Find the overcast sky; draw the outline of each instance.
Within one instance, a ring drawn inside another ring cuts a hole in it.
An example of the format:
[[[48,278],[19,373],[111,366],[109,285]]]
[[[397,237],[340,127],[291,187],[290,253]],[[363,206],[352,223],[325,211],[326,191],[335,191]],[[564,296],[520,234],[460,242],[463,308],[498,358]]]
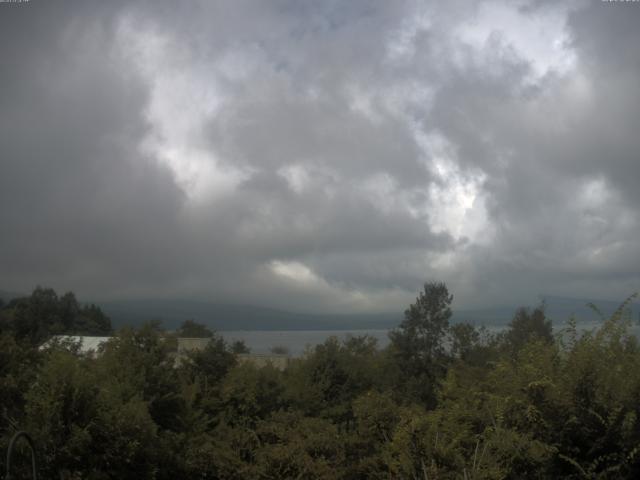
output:
[[[566,1],[242,1],[34,1],[0,4],[0,290],[29,291],[38,284],[76,292],[80,299],[189,298],[316,312],[399,311],[409,305],[425,280],[445,280],[459,308],[535,302],[539,294],[621,300],[640,288],[640,2]]]

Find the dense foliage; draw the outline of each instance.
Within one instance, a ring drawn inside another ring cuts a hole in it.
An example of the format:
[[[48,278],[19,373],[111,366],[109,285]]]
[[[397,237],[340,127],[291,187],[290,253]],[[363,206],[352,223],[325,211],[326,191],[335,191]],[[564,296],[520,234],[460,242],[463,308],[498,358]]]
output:
[[[573,319],[554,335],[543,308],[518,310],[506,331],[496,335],[467,324],[449,325],[451,297],[443,284],[430,283],[406,312],[404,321],[391,335],[391,346],[380,350],[372,337],[329,339],[291,362],[285,371],[240,362],[235,349],[214,333],[207,348],[176,361],[176,338],[153,325],[120,331],[95,355],[85,355],[65,344],[42,350],[37,348],[49,334],[108,332],[108,321],[96,307],[80,307],[71,293],[59,298],[51,290],[37,289],[31,297],[6,303],[0,310],[0,445],[4,450],[11,435],[18,429],[29,430],[37,443],[42,478],[82,479],[208,479],[388,479],[640,478],[640,350],[624,306],[593,331],[580,331]],[[191,322],[184,325],[189,331],[210,334]]]

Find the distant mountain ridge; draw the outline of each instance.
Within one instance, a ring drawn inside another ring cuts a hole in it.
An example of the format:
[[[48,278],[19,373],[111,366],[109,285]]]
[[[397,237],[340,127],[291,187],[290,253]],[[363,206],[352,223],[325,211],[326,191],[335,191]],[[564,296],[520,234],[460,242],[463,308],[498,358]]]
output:
[[[25,295],[20,293],[2,290],[0,290],[0,300],[5,301],[3,302],[7,303],[12,299],[25,296]]]
[[[602,314],[606,318],[612,315],[622,304],[625,300],[624,298],[618,301],[606,300],[595,300],[547,295],[539,295],[540,302],[527,306],[533,308],[544,303],[547,318],[551,319],[556,327],[563,325],[570,317],[575,317],[577,322],[583,324],[601,321],[600,315],[589,305],[594,305]],[[508,306],[494,307],[483,309],[453,311],[453,322],[466,322],[478,325],[492,325],[496,326],[505,325],[510,322],[519,306]],[[631,312],[632,319],[639,321],[640,305],[636,299],[629,305]]]
[[[548,295],[542,295],[541,298],[545,301],[547,316],[556,322],[564,322],[574,315],[579,322],[592,322],[601,320],[600,316],[590,305],[595,306],[602,314],[606,318],[612,315],[622,305],[626,298],[622,298],[616,301],[603,300],[580,299]],[[636,321],[639,320],[640,304],[637,298],[630,303],[629,307],[632,320]]]
[[[402,315],[392,313],[370,314],[311,314],[283,311],[264,307],[218,304],[199,301],[177,300],[132,300],[113,302],[98,302],[98,304],[111,319],[114,326],[137,325],[150,320],[160,320],[165,328],[176,329],[185,319],[192,319],[218,331],[233,330],[325,330],[374,329],[385,329],[394,327],[401,321]]]
[[[398,326],[403,318],[403,311],[395,312],[367,314],[313,314],[292,312],[263,307],[219,304],[202,301],[178,300],[130,300],[114,302],[98,302],[98,304],[110,318],[115,328],[127,325],[138,325],[150,320],[160,320],[165,328],[176,329],[185,319],[191,319],[204,324],[218,331],[239,330],[348,330],[389,329]],[[557,327],[562,325],[573,315],[579,323],[596,323],[600,318],[596,312],[588,306],[589,300],[547,295],[543,295],[547,315]],[[518,307],[514,305],[481,309],[453,310],[452,323],[467,322],[476,325],[503,326],[509,323]],[[597,301],[593,302],[605,316],[610,316],[621,304],[624,299],[620,301]],[[631,306],[633,320],[638,319],[639,304],[635,301]]]
[[[219,304],[205,301],[148,299],[96,302],[110,318],[115,329],[127,325],[136,326],[151,320],[160,320],[166,329],[176,329],[185,319],[192,319],[219,331],[240,330],[261,330],[266,331],[289,330],[359,330],[388,329],[396,327],[402,321],[404,309],[397,312],[362,314],[321,314],[299,313],[264,307],[241,305]],[[555,327],[562,326],[571,316],[575,316],[579,323],[592,324],[599,321],[600,317],[588,304],[593,303],[605,317],[609,316],[624,302],[624,298],[617,301],[605,300],[593,300],[552,295],[539,295],[540,300],[545,302],[547,316],[552,319]],[[513,317],[518,305],[506,305],[481,309],[470,309],[462,310],[453,308],[452,323],[467,322],[475,325],[498,326],[506,326]],[[25,296],[26,294],[0,290],[0,298],[6,303],[13,298]],[[640,322],[640,304],[636,299],[631,305],[631,314],[634,322]]]

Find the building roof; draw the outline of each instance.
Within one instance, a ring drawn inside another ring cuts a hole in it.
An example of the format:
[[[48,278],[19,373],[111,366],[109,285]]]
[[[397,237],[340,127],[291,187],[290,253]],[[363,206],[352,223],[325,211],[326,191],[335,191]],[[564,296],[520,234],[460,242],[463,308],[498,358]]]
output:
[[[109,336],[91,336],[69,335],[55,335],[39,347],[40,350],[46,349],[56,343],[69,343],[78,344],[80,353],[97,352],[100,346],[112,338]]]
[[[114,337],[106,336],[57,335],[54,335],[47,341],[38,348],[43,350],[57,344],[79,344],[79,353],[96,355],[99,351],[100,346]],[[284,370],[288,366],[290,359],[289,355],[285,354],[238,354],[237,356],[239,363],[250,363],[260,368],[265,366],[270,365],[280,370]],[[179,337],[177,341],[176,364],[179,365],[184,358],[186,353],[192,351],[203,350],[209,343],[213,339],[209,338],[193,338]]]

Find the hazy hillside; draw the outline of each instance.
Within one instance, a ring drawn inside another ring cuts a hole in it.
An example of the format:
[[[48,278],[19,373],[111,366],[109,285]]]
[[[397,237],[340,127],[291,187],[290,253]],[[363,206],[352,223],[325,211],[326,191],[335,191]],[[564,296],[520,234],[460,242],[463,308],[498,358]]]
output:
[[[589,304],[595,305],[605,317],[608,317],[616,311],[621,305],[625,299],[613,300],[600,300],[578,299],[547,295],[543,297],[547,306],[547,316],[552,319],[555,323],[561,323],[567,320],[570,316],[574,315],[579,322],[592,322],[602,320],[598,314]],[[637,321],[640,310],[640,303],[636,300],[630,305],[632,318]]]
[[[138,325],[149,320],[160,320],[167,329],[176,328],[184,319],[193,319],[216,330],[329,330],[380,329],[393,328],[402,320],[402,312],[375,314],[308,314],[283,311],[261,307],[219,304],[204,302],[181,300],[130,300],[132,301],[104,302],[99,304],[112,321],[115,327],[126,325]],[[580,323],[591,323],[599,320],[598,315],[587,305],[589,301],[584,299],[575,299],[556,296],[544,296],[547,307],[547,314],[558,327],[574,314]],[[466,322],[478,325],[497,326],[509,323],[518,305],[482,309],[466,310],[454,310],[452,322]],[[593,301],[607,317],[618,308],[621,301]],[[635,302],[633,316],[637,319],[639,308]]]
[[[337,330],[384,329],[396,327],[402,319],[403,311],[377,314],[306,314],[252,306],[216,304],[202,301],[157,299],[102,302],[96,302],[111,319],[115,328],[127,325],[139,325],[150,320],[160,320],[166,328],[173,329],[186,319],[192,319],[205,324],[216,330]],[[611,315],[620,305],[624,299],[616,300],[595,300],[571,298],[551,295],[540,295],[545,301],[547,314],[557,328],[573,315],[581,323],[592,323],[600,320],[598,314],[587,305],[593,302],[605,316]],[[466,322],[476,325],[499,326],[506,325],[511,319],[518,305],[508,305],[481,309],[453,310],[453,323]],[[24,294],[0,290],[0,299],[6,302]],[[640,322],[640,304],[636,301],[631,306],[633,319]]]
[[[397,325],[401,319],[401,313],[375,314],[331,315],[318,315],[289,312],[260,307],[233,305],[226,305],[195,301],[175,300],[135,300],[131,301],[109,302],[100,303],[100,306],[111,319],[114,326],[136,325],[149,320],[161,320],[165,328],[175,328],[186,319],[192,319],[216,330],[311,330],[384,329]]]
[[[2,290],[0,290],[0,300],[7,302],[12,299],[15,298],[20,297],[25,295],[19,293]]]

